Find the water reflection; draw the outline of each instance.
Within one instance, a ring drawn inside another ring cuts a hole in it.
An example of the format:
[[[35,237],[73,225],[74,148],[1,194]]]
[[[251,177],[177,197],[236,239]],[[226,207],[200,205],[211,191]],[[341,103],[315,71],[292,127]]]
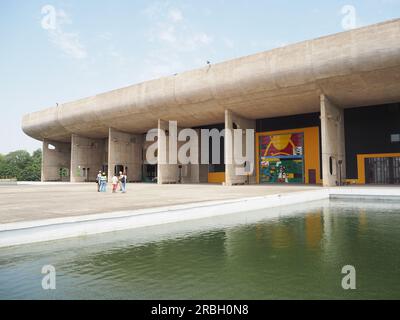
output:
[[[334,201],[310,203],[306,205],[247,213],[183,223],[61,241],[44,244],[0,250],[0,298],[68,298],[84,299],[88,298],[175,299],[255,299],[278,298],[400,298],[400,203],[379,203]],[[342,265],[353,264],[357,269],[359,288],[356,292],[343,291],[340,284]],[[53,264],[57,270],[57,291],[47,293],[40,288],[41,278],[40,269],[43,264]]]
[[[321,212],[317,213],[305,214],[305,220],[306,242],[308,247],[311,248],[315,248],[319,247],[323,236],[323,221]]]
[[[358,229],[360,234],[362,234],[366,232],[367,231],[368,223],[367,213],[365,209],[360,209],[359,212],[359,217],[358,215],[359,223],[359,227]]]

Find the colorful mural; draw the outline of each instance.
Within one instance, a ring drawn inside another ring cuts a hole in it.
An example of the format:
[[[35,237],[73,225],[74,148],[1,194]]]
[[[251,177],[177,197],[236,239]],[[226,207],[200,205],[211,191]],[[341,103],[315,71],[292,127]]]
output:
[[[259,140],[260,178],[260,183],[304,183],[304,158],[303,154],[304,142],[304,133],[294,133],[292,134],[281,134],[260,136]]]

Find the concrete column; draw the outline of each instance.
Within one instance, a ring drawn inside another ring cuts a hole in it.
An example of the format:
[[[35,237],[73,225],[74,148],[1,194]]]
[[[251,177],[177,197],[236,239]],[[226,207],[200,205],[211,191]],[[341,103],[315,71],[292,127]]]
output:
[[[161,119],[158,122],[158,129],[163,131],[166,135],[165,143],[160,139],[158,139],[158,184],[193,183],[199,183],[200,179],[200,168],[199,164],[200,160],[200,139],[198,139],[198,145],[196,150],[191,149],[191,152],[196,152],[190,156],[192,156],[197,159],[197,163],[181,164],[178,158],[178,152],[181,146],[182,146],[187,142],[183,141],[178,141],[178,136],[182,129],[182,128],[177,127],[175,132],[170,132],[169,122]],[[171,145],[172,141],[171,136],[176,135],[176,146]],[[196,130],[198,138],[200,137],[200,130]],[[172,163],[172,159],[176,159],[175,163]],[[172,151],[175,154],[171,154]]]
[[[143,136],[141,135],[126,133],[111,128],[109,129],[108,148],[108,179],[111,180],[115,170],[115,166],[119,165],[123,166],[125,171],[127,168],[127,173],[128,181],[133,182],[142,182],[143,146]]]
[[[50,181],[70,181],[70,175],[71,153],[71,143],[66,143],[47,140],[45,139],[43,142],[42,155],[42,166],[41,179],[43,182]]]
[[[157,180],[158,184],[162,184],[177,183],[179,182],[179,169],[178,164],[169,164],[170,153],[169,151],[170,141],[169,122],[164,120],[158,119],[158,131],[162,130],[165,133],[166,137],[165,141],[161,141],[159,133],[158,144],[158,162],[157,169],[158,175]]]
[[[107,165],[106,150],[106,139],[94,139],[83,137],[73,134],[71,140],[71,182],[82,182],[95,181],[99,170],[102,170],[103,166]]]
[[[199,167],[199,183],[208,183],[208,179],[209,165],[204,164],[200,164]]]
[[[197,163],[191,163],[183,165],[182,166],[182,183],[194,184],[200,182],[200,163],[201,159],[200,158],[200,130],[198,129],[194,131],[196,131],[198,139],[197,148],[197,150],[190,150],[195,154],[192,154],[193,157],[197,159]],[[185,142],[178,142],[178,147],[179,147],[185,144]],[[178,132],[180,131],[179,129]]]
[[[196,167],[199,167],[195,170],[198,170],[198,183],[204,183],[204,184],[208,183],[208,176],[210,163],[201,164],[202,148],[202,143],[203,143],[201,134],[201,130],[202,129],[198,130],[199,140],[199,165]],[[221,155],[221,159],[223,159],[223,155]],[[209,147],[207,151],[209,152]],[[206,139],[210,140],[207,138],[206,138]]]
[[[241,130],[250,129],[256,129],[256,121],[248,119],[241,117],[229,110],[225,110],[225,115],[225,180],[225,184],[229,186],[233,185],[242,184],[246,184],[248,180],[250,184],[255,183],[256,178],[255,167],[255,163],[252,164],[254,169],[252,175],[236,175],[236,169],[240,167],[234,161],[234,151],[233,138],[230,142],[226,135],[229,130],[232,132],[232,138],[233,136],[233,129],[243,129]],[[246,148],[246,134],[243,134],[242,139],[242,151],[244,155]],[[255,153],[252,158],[255,159]],[[241,165],[242,169],[245,166]]]
[[[344,182],[346,169],[345,164],[345,147],[344,124],[344,116],[343,109],[337,106],[324,95],[321,95],[321,122],[322,156],[323,185],[328,187],[331,186],[335,186],[339,183],[340,177]],[[339,164],[340,160],[342,163],[341,167]]]

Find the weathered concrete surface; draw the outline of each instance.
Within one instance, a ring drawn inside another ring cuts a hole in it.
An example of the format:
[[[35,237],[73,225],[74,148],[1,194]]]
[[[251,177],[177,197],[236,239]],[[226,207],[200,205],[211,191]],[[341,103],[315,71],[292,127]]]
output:
[[[200,142],[200,130],[198,129],[194,131],[196,131],[196,137],[190,136],[190,142],[187,142],[189,138],[185,134],[182,130],[179,131],[178,135],[178,162],[181,166],[181,182],[189,184],[198,183],[200,182],[200,155],[201,151]],[[186,163],[180,163],[179,151],[185,159],[186,157]],[[181,140],[186,139],[185,142]]]
[[[65,169],[68,175],[63,178],[66,181],[70,181],[71,154],[71,143],[65,143],[54,141],[46,140],[43,141],[42,153],[43,151],[42,162],[42,173],[41,180],[45,182],[46,181],[61,181],[60,170],[61,168]]]
[[[191,183],[200,183],[200,169],[199,165],[200,159],[199,151],[200,143],[199,139],[200,131],[196,129],[197,135],[196,137],[191,136],[190,144],[186,144],[187,138],[184,131],[178,127],[178,123],[170,126],[169,121],[158,119],[158,130],[164,133],[165,138],[160,132],[158,142],[158,184]],[[180,160],[179,152],[181,152],[185,158],[190,158],[190,160],[185,163],[181,163]],[[176,139],[171,139],[174,135]]]
[[[126,132],[143,133],[152,128],[157,128],[158,119],[176,119],[181,127],[191,127],[224,122],[225,110],[228,109],[240,116],[252,119],[316,112],[320,111],[320,95],[325,94],[343,108],[396,102],[400,101],[400,18],[382,23],[291,45],[172,76],[146,82],[61,105],[57,107],[26,115],[21,126],[27,135],[40,140],[47,138],[54,140],[69,141],[72,133],[94,138],[107,138],[109,128],[118,122],[118,129]]]
[[[128,194],[117,193],[112,195],[110,185],[107,193],[97,193],[96,183],[84,184],[56,184],[36,185],[0,186],[0,224],[6,223],[55,218],[101,213],[157,207],[200,202],[214,200],[224,200],[268,195],[272,194],[294,192],[309,190],[318,190],[318,187],[295,186],[247,186],[225,187],[221,185],[168,185],[146,184],[128,184]]]
[[[178,165],[176,159],[176,163],[171,163],[172,158],[178,159],[177,149],[178,145],[174,146],[173,144],[174,140],[170,139],[171,134],[176,134],[176,132],[170,132],[169,124],[168,121],[163,120],[159,119],[158,122],[159,137],[157,141],[158,141],[158,163],[157,161],[158,181],[157,179],[158,184],[165,184],[178,183],[179,179],[179,170]],[[175,127],[176,131],[179,129]],[[161,135],[163,131],[164,135]]]
[[[237,184],[254,183],[256,174],[254,165],[255,161],[255,152],[254,147],[252,154],[249,154],[251,165],[248,165],[245,171],[244,165],[240,165],[235,163],[234,159],[239,159],[242,155],[246,155],[246,133],[242,135],[242,140],[241,149],[236,149],[234,143],[232,142],[237,140],[233,138],[234,134],[234,129],[243,129],[241,130],[253,129],[255,133],[256,126],[256,121],[244,118],[237,115],[230,110],[226,110],[225,115],[225,163],[226,161],[225,174],[226,179],[224,183],[229,186]],[[238,174],[239,171],[243,173],[247,170],[249,174]],[[250,166],[253,167],[251,172]]]
[[[342,108],[333,104],[326,95],[321,95],[321,133],[322,161],[323,185],[327,187],[338,185],[340,178],[344,182],[346,172],[345,161],[345,145],[344,122],[344,113]],[[343,164],[339,164],[340,160]]]
[[[121,132],[115,129],[111,128],[109,129],[108,148],[108,177],[110,182],[115,172],[115,166],[119,165],[123,166],[127,173],[128,181],[136,182],[142,180],[142,164],[143,136]]]
[[[103,165],[107,164],[106,153],[106,139],[92,139],[79,136],[74,134],[71,139],[71,182],[80,182],[95,181],[99,170],[102,170]]]

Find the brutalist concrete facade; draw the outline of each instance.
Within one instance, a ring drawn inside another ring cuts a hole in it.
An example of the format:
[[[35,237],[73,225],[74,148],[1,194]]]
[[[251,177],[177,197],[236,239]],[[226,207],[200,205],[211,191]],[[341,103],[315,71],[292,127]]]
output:
[[[43,142],[44,157],[42,179],[46,181],[59,180],[57,173],[60,167],[69,169],[68,175],[63,178],[81,182],[83,173],[77,174],[79,168],[85,168],[85,180],[92,180],[97,170],[107,170],[111,176],[116,165],[127,167],[130,181],[141,181],[145,150],[144,135],[149,129],[163,127],[168,120],[177,121],[180,128],[197,128],[202,126],[224,123],[226,128],[231,128],[234,120],[243,124],[243,128],[255,128],[256,119],[269,118],[319,112],[321,116],[321,132],[323,185],[328,186],[337,184],[338,179],[337,164],[343,161],[345,170],[345,143],[343,109],[400,102],[400,20],[396,19],[378,24],[291,45],[172,76],[149,81],[29,114],[23,117],[22,128],[26,134]],[[193,183],[204,181],[204,168],[200,165],[183,168],[178,165],[162,165],[158,164],[158,183],[188,182]],[[235,175],[233,166],[227,165],[225,171],[225,182],[229,185],[244,182],[243,178]],[[55,146],[54,150],[47,149],[49,143]],[[256,181],[254,176],[247,178],[252,182]]]

